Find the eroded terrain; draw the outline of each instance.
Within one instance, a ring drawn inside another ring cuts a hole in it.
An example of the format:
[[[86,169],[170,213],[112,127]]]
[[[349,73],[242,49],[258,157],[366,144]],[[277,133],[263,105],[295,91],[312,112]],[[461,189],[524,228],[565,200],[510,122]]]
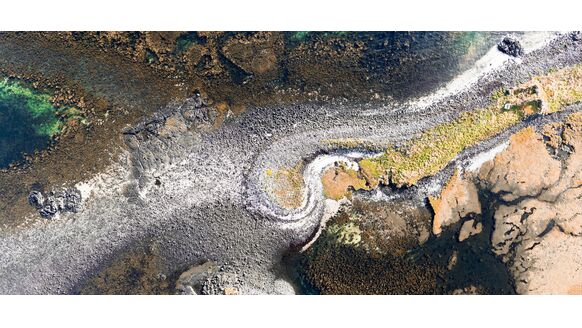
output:
[[[41,33],[0,35],[0,71],[32,94],[53,94],[45,100],[55,107],[58,129],[48,147],[31,152],[0,172],[0,289],[1,293],[226,294],[358,293],[378,294],[522,294],[533,293],[578,294],[582,288],[581,118],[582,82],[582,47],[578,33],[524,33],[496,44],[504,35],[460,33],[423,34],[265,33]],[[45,49],[43,56],[35,56],[35,49]]]

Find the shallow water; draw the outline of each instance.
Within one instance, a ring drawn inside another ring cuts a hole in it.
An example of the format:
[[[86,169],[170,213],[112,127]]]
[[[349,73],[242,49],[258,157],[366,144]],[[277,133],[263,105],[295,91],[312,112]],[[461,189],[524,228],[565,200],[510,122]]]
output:
[[[2,80],[0,84],[0,168],[22,159],[24,153],[30,154],[49,145],[54,135],[58,133],[62,125],[56,114],[57,110],[51,103],[49,95],[38,93],[15,81]]]
[[[356,67],[345,67],[345,72],[356,74],[363,72],[368,78],[364,81],[360,80],[344,81],[345,75],[331,75],[329,80],[302,80],[306,77],[297,74],[284,76],[277,81],[268,82],[284,87],[295,87],[310,86],[305,90],[318,89],[325,95],[327,91],[333,96],[338,85],[347,83],[356,90],[367,90],[400,100],[424,95],[441,86],[457,74],[471,66],[498,41],[502,33],[473,32],[294,32],[285,33],[286,54],[302,44],[314,45],[329,38],[340,38],[349,44],[358,42],[366,46]],[[50,104],[49,95],[38,93],[23,85],[16,84],[11,81],[0,85],[0,168],[22,159],[24,153],[30,153],[48,146],[63,124],[54,113],[58,110]],[[106,74],[98,79],[91,79],[92,84],[87,86],[88,90],[99,91],[105,85],[115,88],[128,83],[119,83],[116,74],[116,67],[109,67]],[[186,33],[176,41],[176,51],[179,53],[195,43],[203,43],[204,39],[193,33]],[[234,84],[243,84],[246,80],[246,75],[223,59]],[[284,73],[287,69],[288,56],[283,55],[281,62]],[[115,94],[123,98],[128,94],[127,90],[116,89]],[[90,64],[83,59],[76,62],[79,69]],[[366,94],[354,96],[363,99],[370,96]],[[144,91],[138,88],[134,92],[140,93]],[[70,69],[64,66],[56,70]],[[343,49],[335,49],[341,54]],[[226,37],[233,33],[224,33]],[[83,77],[76,75],[83,82]],[[311,53],[306,52],[307,59]]]
[[[501,32],[339,32],[307,33],[289,32],[287,36],[290,48],[301,42],[312,42],[319,38],[339,38],[356,42],[363,42],[365,49],[359,62],[359,68],[366,72],[368,79],[365,83],[374,91],[382,95],[388,95],[397,100],[404,100],[424,95],[442,86],[458,74],[469,68],[501,39],[505,33]]]

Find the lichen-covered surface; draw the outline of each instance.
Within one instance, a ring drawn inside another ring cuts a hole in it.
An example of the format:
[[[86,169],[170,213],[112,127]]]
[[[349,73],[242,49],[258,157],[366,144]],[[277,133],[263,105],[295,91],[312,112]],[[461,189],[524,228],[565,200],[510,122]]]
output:
[[[59,33],[0,33],[0,103],[2,124],[26,119],[28,133],[42,136],[44,142],[12,153],[0,174],[0,292],[10,294],[281,294],[304,293],[343,294],[450,294],[579,293],[581,289],[580,218],[581,153],[582,43],[570,33],[516,33],[523,46],[517,59],[496,49],[502,33],[141,32],[67,32]]]

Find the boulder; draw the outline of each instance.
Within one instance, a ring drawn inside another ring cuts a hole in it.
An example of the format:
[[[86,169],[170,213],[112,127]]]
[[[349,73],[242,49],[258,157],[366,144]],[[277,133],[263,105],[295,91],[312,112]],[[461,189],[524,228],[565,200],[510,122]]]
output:
[[[459,236],[458,239],[460,243],[471,236],[478,234],[482,232],[483,226],[481,222],[477,222],[475,225],[475,219],[471,219],[464,222],[460,230]]]
[[[438,197],[429,197],[429,202],[434,211],[433,224],[433,234],[437,235],[442,232],[443,227],[451,225],[472,213],[477,214],[481,214],[481,205],[479,201],[478,190],[473,182],[461,176],[459,172],[455,171],[453,175],[442,190]]]
[[[39,191],[33,191],[29,194],[28,198],[29,204],[40,210],[43,206],[45,199],[41,192]]]
[[[81,209],[82,201],[81,192],[75,188],[68,188],[70,189],[53,191],[49,192],[46,197],[39,191],[32,191],[29,195],[28,200],[30,204],[36,208],[41,216],[45,218],[50,219],[58,213],[61,212],[71,212],[76,213]]]
[[[70,212],[77,213],[78,211],[81,207],[81,203],[82,199],[81,194],[79,190],[75,188],[70,188],[65,191],[64,200],[64,210]]]
[[[515,57],[521,57],[524,53],[523,48],[518,38],[514,35],[508,35],[503,38],[497,45],[498,50],[508,55]]]
[[[218,267],[215,262],[211,261],[204,262],[205,263],[191,267],[186,271],[181,274],[176,283],[176,294],[183,295],[196,295],[201,294],[204,283],[218,272]]]

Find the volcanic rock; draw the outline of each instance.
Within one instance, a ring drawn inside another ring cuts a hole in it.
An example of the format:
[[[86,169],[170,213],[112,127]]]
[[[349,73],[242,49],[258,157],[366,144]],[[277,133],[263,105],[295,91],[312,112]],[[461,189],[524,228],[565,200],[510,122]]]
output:
[[[70,189],[63,190],[51,191],[46,197],[39,191],[33,191],[28,195],[29,203],[36,208],[41,216],[50,219],[58,213],[61,212],[70,212],[77,213],[80,209],[82,205],[82,197],[80,191],[75,188],[68,188]]]
[[[497,46],[498,50],[506,54],[514,57],[518,57],[524,54],[524,52],[520,42],[516,36],[514,35],[509,35],[504,37],[502,41],[499,42]]]
[[[33,206],[38,209],[40,209],[43,207],[44,201],[44,197],[40,191],[33,191],[29,194],[28,198],[29,204]]]
[[[532,128],[526,128],[517,133],[510,138],[510,143],[507,149],[495,156],[494,160],[484,163],[479,173],[479,178],[492,192],[500,194],[505,201],[511,201],[523,196],[534,196],[540,194],[543,189],[547,188],[557,182],[560,176],[561,163],[550,155],[546,148],[542,135],[538,133]]]

